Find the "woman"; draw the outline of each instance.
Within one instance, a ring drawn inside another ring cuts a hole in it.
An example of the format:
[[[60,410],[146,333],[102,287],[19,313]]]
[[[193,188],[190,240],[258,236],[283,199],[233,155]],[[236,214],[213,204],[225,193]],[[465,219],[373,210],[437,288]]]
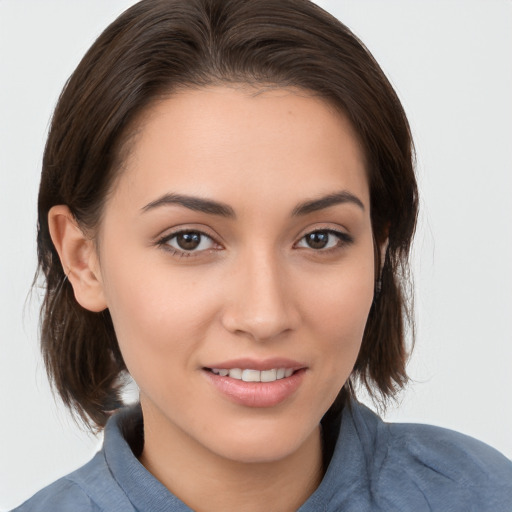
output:
[[[69,81],[56,109],[45,153],[39,200],[38,255],[48,286],[43,310],[42,345],[49,376],[66,404],[95,429],[106,428],[104,448],[89,464],[32,497],[20,510],[453,510],[507,510],[512,500],[512,466],[508,460],[482,444],[455,433],[423,426],[388,425],[355,401],[354,385],[359,380],[384,401],[405,384],[406,262],[418,212],[409,126],[397,97],[375,61],[345,26],[305,1],[142,1],[117,19],[93,45]],[[120,411],[119,388],[127,370],[140,387],[140,406]]]

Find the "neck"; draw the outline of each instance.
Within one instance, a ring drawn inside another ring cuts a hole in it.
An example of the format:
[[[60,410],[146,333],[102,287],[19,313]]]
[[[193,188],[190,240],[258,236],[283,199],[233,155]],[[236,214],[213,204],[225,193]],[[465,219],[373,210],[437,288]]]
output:
[[[322,460],[322,445],[320,427],[315,428],[298,450],[281,459],[267,462],[243,462],[226,459],[199,445],[183,431],[166,428],[154,421],[147,425],[145,416],[145,432],[144,447],[140,461],[153,475],[176,496],[196,512],[227,512],[243,510],[247,512],[268,512],[270,503],[274,512],[285,512],[297,510],[317,488],[323,475]]]

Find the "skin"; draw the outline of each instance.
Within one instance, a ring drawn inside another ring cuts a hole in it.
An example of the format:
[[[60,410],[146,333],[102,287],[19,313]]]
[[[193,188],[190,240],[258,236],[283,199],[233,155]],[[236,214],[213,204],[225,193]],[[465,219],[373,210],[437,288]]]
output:
[[[197,511],[268,510],[268,502],[275,511],[296,510],[318,486],[323,473],[319,422],[350,374],[357,357],[374,292],[374,257],[367,177],[363,152],[349,121],[321,99],[294,89],[256,90],[247,86],[184,90],[154,105],[145,115],[125,166],[105,207],[95,244],[77,227],[66,206],[55,206],[50,213],[51,234],[80,304],[93,312],[109,308],[125,363],[139,387],[144,417],[145,443],[141,461],[168,489]],[[205,376],[205,366],[242,357],[262,360],[279,356],[302,362],[306,369],[298,389],[283,401],[273,407],[253,407],[237,404],[218,391]],[[145,208],[165,194],[179,194],[211,199],[231,207],[234,218],[194,210],[174,203]],[[342,191],[361,201],[345,201],[301,215],[293,215],[296,205]],[[180,229],[205,233],[197,250],[184,253],[173,234]],[[311,247],[304,236],[322,230],[328,248]],[[331,229],[343,235],[326,234]]]

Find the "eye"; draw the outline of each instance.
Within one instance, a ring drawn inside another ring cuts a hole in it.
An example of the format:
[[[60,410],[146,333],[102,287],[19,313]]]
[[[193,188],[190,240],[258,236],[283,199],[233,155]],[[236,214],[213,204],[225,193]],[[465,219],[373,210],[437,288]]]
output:
[[[181,231],[165,237],[159,241],[159,244],[168,250],[185,255],[190,255],[186,253],[198,252],[214,248],[216,244],[211,237],[199,231],[189,230],[191,231]]]
[[[309,233],[302,237],[298,242],[297,247],[307,248],[317,250],[327,250],[342,246],[354,242],[351,236],[345,233],[332,230],[317,230]]]

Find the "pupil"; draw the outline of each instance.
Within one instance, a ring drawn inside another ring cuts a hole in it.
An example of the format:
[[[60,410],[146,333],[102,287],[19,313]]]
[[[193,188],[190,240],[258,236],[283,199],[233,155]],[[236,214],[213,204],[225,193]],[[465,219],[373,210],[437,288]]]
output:
[[[310,247],[316,249],[321,249],[326,246],[328,242],[328,238],[329,234],[326,232],[315,232],[307,235],[307,242]]]
[[[192,250],[198,247],[200,243],[201,239],[200,233],[194,232],[189,232],[185,233],[181,233],[177,235],[177,242],[180,248],[184,250]]]

